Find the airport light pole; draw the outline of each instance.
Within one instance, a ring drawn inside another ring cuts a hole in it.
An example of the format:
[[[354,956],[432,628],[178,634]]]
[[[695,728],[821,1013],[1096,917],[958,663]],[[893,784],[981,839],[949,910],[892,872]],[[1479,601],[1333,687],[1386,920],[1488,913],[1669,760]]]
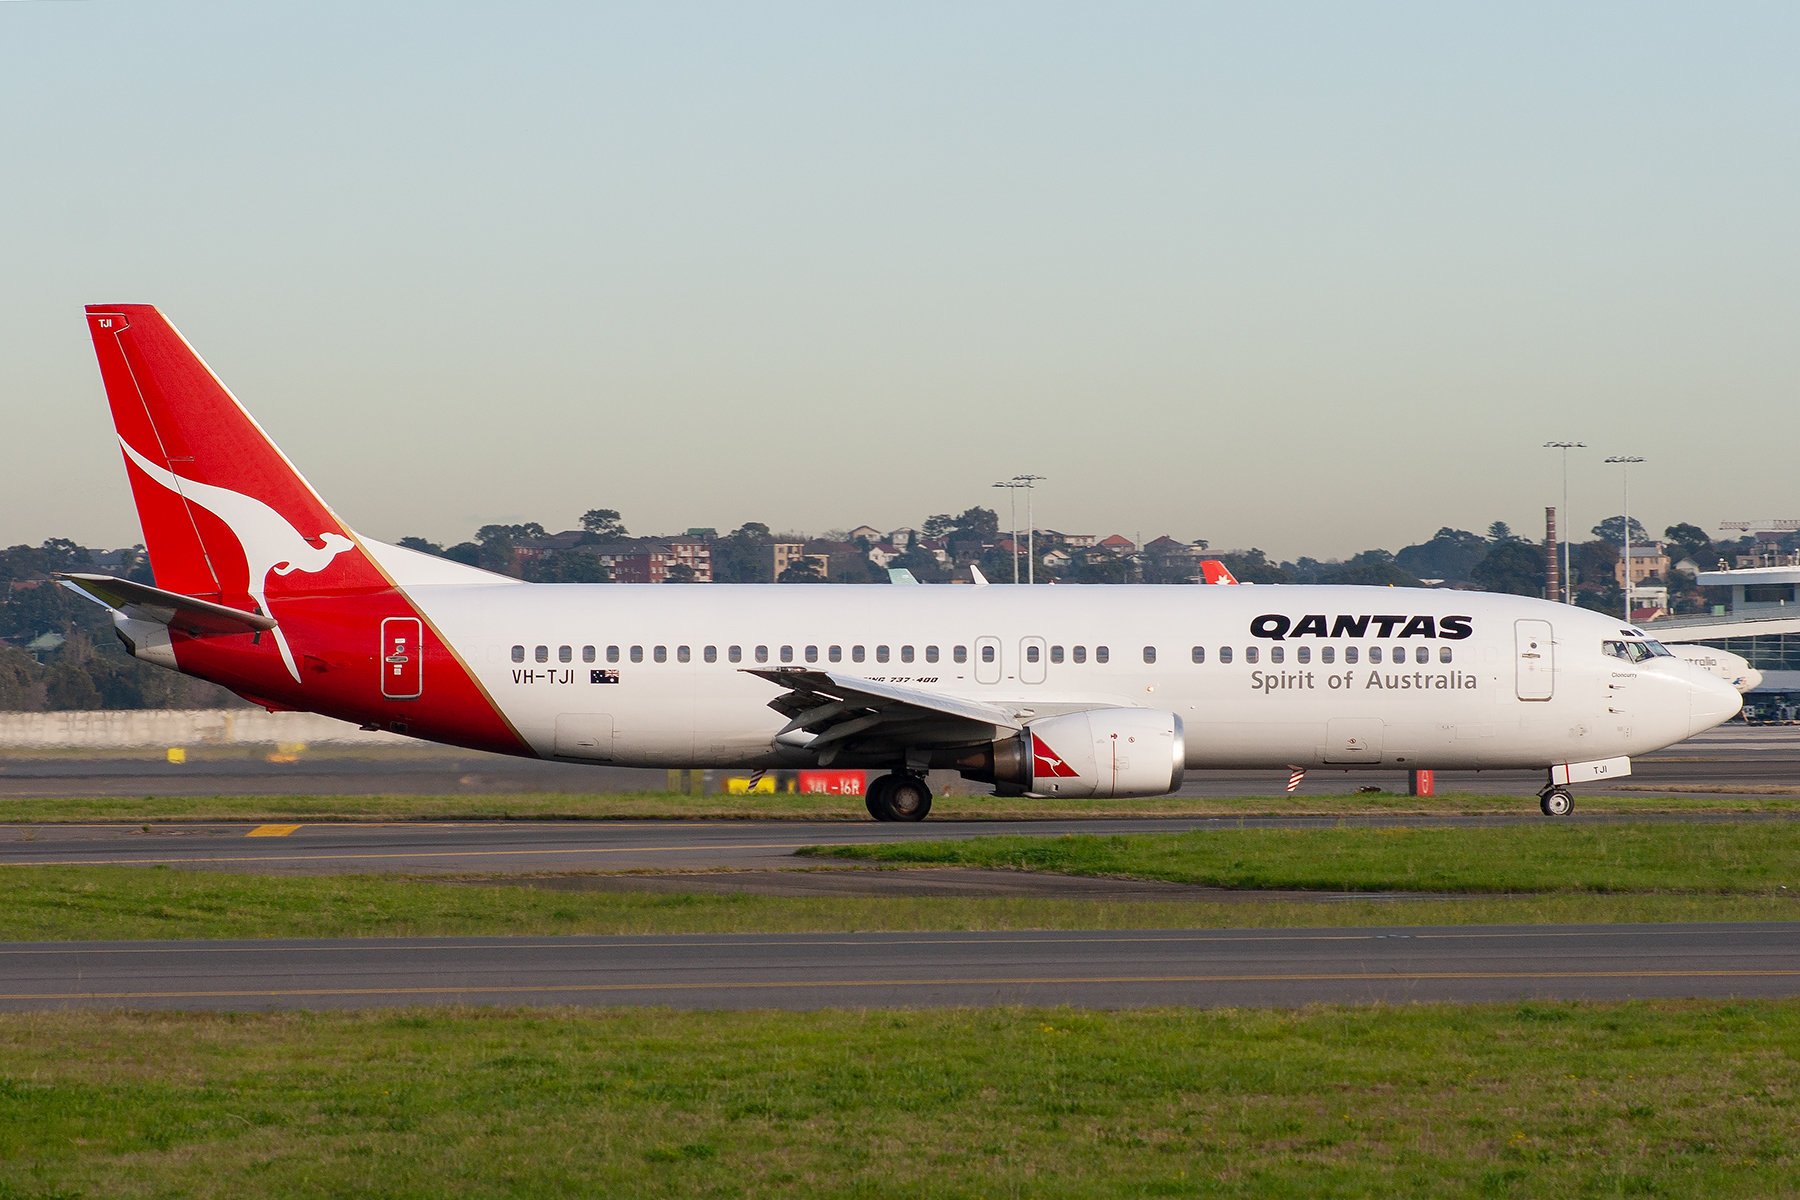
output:
[[[1016,489],[1026,485],[1016,482],[995,482],[992,487],[1009,489],[1009,511],[1010,533],[1012,545],[1013,577],[1013,584],[1019,583],[1019,554],[1017,546]]]
[[[1622,532],[1623,542],[1624,606],[1624,618],[1627,625],[1631,624],[1632,606],[1632,565],[1630,557],[1629,466],[1634,463],[1641,463],[1646,460],[1638,456],[1611,456],[1604,461],[1609,464],[1620,464],[1624,467],[1623,492],[1623,503],[1624,507]]]
[[[1027,581],[1030,585],[1035,583],[1034,521],[1033,515],[1032,496],[1034,482],[1048,478],[1040,475],[1025,474],[1014,477],[1014,481],[1026,488],[1028,508],[1027,527],[1028,542],[1027,551]]]
[[[1559,448],[1562,454],[1563,507],[1559,518],[1563,531],[1562,543],[1562,580],[1563,600],[1565,604],[1572,603],[1572,585],[1570,574],[1569,532],[1571,528],[1568,516],[1568,494],[1567,451],[1572,448],[1587,448],[1585,443],[1566,441],[1551,441],[1544,443],[1544,448]]]

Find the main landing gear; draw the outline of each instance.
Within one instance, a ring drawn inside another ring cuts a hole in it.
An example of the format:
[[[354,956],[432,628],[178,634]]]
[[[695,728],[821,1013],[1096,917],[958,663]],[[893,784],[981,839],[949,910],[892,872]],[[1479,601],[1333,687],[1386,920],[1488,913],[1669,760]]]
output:
[[[929,813],[932,802],[932,794],[924,778],[901,770],[874,779],[865,797],[866,806],[871,816],[878,821],[922,821]]]
[[[1569,815],[1573,811],[1574,799],[1571,793],[1562,787],[1550,786],[1540,793],[1540,806],[1544,815],[1551,817],[1560,817]]]

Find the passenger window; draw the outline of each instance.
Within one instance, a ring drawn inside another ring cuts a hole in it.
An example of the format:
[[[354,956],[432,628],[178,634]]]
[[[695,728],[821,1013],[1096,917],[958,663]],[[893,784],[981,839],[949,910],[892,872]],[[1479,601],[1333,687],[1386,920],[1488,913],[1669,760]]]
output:
[[[596,648],[590,644],[582,647],[582,661],[585,663],[592,663],[596,661]]]
[[[654,661],[658,663],[665,663],[667,660],[667,647],[659,645],[654,647],[653,654]]]
[[[1026,649],[1025,657],[1027,662],[1036,663],[1040,661],[1040,650],[1038,646],[1034,645],[1030,645]]]
[[[1245,648],[1245,661],[1248,663],[1257,663],[1259,660],[1259,647],[1253,645]]]
[[[1105,646],[1096,646],[1094,652],[1095,662],[1103,664],[1109,662],[1109,648]]]
[[[1218,656],[1220,664],[1230,664],[1233,660],[1233,648],[1229,646],[1222,646],[1218,652]]]
[[[691,661],[690,647],[684,645],[677,648],[677,661],[683,663],[687,663]]]
[[[568,645],[559,646],[558,655],[558,661],[564,663],[568,663],[573,661],[573,654],[572,647]]]
[[[1143,649],[1143,661],[1147,664],[1154,664],[1156,661],[1156,648],[1153,646],[1145,646]]]
[[[630,660],[634,663],[641,663],[643,660],[643,647],[640,645],[633,645],[630,651]]]
[[[1442,663],[1451,663],[1453,658],[1452,648],[1447,646],[1443,646],[1439,648],[1439,661]]]
[[[511,650],[511,660],[516,663],[523,663],[525,660],[525,649],[523,645],[514,645]]]
[[[927,663],[938,663],[940,655],[938,646],[930,645],[925,648],[924,656]]]
[[[1320,653],[1321,662],[1328,665],[1334,663],[1335,657],[1335,648],[1331,646],[1323,646]]]
[[[606,652],[606,661],[610,663],[618,663],[620,660],[620,648],[616,645],[608,645]]]
[[[1307,646],[1298,646],[1296,655],[1298,663],[1304,665],[1310,663],[1311,659],[1311,648]]]
[[[783,645],[780,649],[780,661],[784,663],[792,663],[794,654],[792,645]]]
[[[834,645],[828,648],[828,660],[834,663],[841,662],[842,658],[842,650],[841,646]]]
[[[1270,662],[1276,664],[1281,664],[1284,660],[1284,647],[1279,645],[1271,646],[1270,653]]]
[[[959,664],[967,662],[967,647],[959,645],[953,648],[953,661]]]
[[[1356,664],[1359,659],[1359,648],[1355,646],[1346,646],[1344,654],[1344,660],[1346,664]]]
[[[1191,650],[1191,659],[1194,664],[1203,664],[1206,659],[1206,652],[1204,646],[1194,646]]]
[[[1074,646],[1072,652],[1073,661],[1078,664],[1084,663],[1087,658],[1087,651],[1085,646]]]
[[[1050,662],[1054,664],[1061,664],[1064,660],[1064,648],[1058,644],[1049,648]]]
[[[734,645],[728,648],[727,656],[729,662],[737,663],[742,661],[742,650],[740,646]]]
[[[539,663],[547,663],[549,654],[548,647],[543,645],[535,646],[534,655],[535,661]]]
[[[767,645],[760,645],[755,648],[754,658],[757,663],[765,663],[769,661],[769,651]]]
[[[914,648],[909,645],[901,646],[900,655],[901,662],[910,663],[914,661]]]
[[[818,660],[818,647],[815,645],[810,645],[805,648],[804,655],[805,661],[809,663],[816,663]]]
[[[709,645],[704,648],[703,653],[703,660],[707,663],[716,663],[717,659],[717,647]]]
[[[876,646],[875,658],[878,663],[885,663],[889,661],[890,655],[889,648],[885,645]]]
[[[1395,647],[1393,651],[1393,662],[1397,664],[1403,664],[1407,661],[1405,647]]]
[[[1373,646],[1369,648],[1368,661],[1372,664],[1380,664],[1383,660],[1383,650],[1381,646]]]
[[[984,663],[993,663],[996,658],[996,653],[995,648],[991,645],[985,645],[981,647],[981,658]]]
[[[852,647],[852,661],[860,663],[865,661],[865,648],[860,645]]]

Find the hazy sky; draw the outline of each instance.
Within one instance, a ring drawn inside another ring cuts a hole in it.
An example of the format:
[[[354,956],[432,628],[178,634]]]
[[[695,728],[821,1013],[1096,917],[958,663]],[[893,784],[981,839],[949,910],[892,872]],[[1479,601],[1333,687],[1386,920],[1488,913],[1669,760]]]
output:
[[[1632,510],[1647,524],[1800,514],[1792,463],[1800,432],[1799,9],[1792,5],[519,4],[139,3],[0,3],[0,543],[66,536],[109,547],[140,537],[80,310],[88,301],[159,304],[344,517],[369,535],[456,541],[494,520],[569,528],[588,507],[618,507],[635,533],[763,521],[781,529],[916,524],[930,513],[1004,500],[988,484],[1024,471],[1043,475],[1038,524],[1075,532],[1164,534],[1323,559],[1504,519],[1535,537],[1561,486],[1551,437],[1589,441],[1572,465],[1572,520],[1581,531],[1620,506],[1615,453],[1638,454]]]

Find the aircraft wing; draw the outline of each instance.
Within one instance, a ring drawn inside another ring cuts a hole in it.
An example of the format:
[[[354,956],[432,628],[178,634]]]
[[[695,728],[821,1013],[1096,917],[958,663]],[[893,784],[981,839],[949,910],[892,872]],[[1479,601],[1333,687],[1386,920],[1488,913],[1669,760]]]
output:
[[[265,631],[276,627],[277,622],[266,616],[167,591],[135,582],[97,574],[57,573],[56,577],[86,596],[133,619],[161,624],[198,638],[227,636]]]
[[[824,671],[789,668],[768,668],[747,670],[785,690],[768,705],[790,720],[777,736],[778,743],[820,751],[820,766],[827,766],[847,747],[866,752],[929,745],[962,745],[994,741],[1023,727],[1011,712],[986,703],[934,694],[923,690]]]

